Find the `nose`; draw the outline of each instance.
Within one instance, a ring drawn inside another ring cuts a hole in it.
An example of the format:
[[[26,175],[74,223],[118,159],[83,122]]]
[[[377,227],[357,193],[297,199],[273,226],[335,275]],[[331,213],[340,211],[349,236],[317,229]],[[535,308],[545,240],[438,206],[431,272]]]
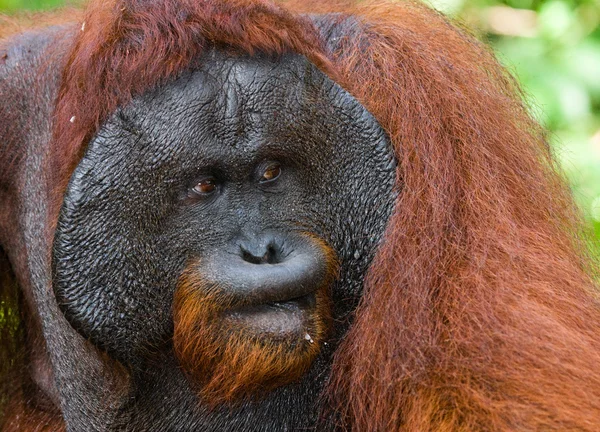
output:
[[[310,236],[294,233],[267,232],[256,235],[244,235],[231,242],[232,247],[218,250],[204,258],[199,265],[198,270],[206,286],[227,296],[232,305],[256,305],[277,302],[284,302],[314,293],[327,282],[335,266],[333,255],[325,245]]]
[[[283,259],[282,246],[281,247],[282,242],[273,235],[266,235],[250,239],[245,239],[240,242],[240,251],[242,259],[248,263],[257,264],[276,264],[281,263]]]

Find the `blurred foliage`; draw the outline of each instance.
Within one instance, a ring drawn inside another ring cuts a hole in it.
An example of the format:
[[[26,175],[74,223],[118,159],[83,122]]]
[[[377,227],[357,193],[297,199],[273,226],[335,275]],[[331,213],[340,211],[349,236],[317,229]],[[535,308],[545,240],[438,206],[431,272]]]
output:
[[[0,0],[0,10],[5,11],[14,11],[24,9],[34,10],[47,9],[54,8],[65,4],[65,0]]]
[[[600,0],[429,0],[432,6],[462,22],[493,47],[501,61],[517,76],[526,92],[533,113],[550,132],[551,143],[570,180],[575,196],[596,233],[596,239],[600,242]],[[65,0],[0,0],[0,10],[9,11],[20,9],[46,9],[62,4]]]
[[[429,0],[435,8],[459,20],[492,46],[501,62],[518,77],[528,97],[528,102],[535,116],[550,132],[551,144],[571,183],[574,194],[596,234],[596,243],[600,242],[600,0]]]

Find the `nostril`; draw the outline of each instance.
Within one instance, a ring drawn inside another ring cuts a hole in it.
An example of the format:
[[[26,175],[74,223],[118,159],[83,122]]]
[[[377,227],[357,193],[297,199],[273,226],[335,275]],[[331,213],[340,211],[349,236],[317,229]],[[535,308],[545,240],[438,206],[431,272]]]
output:
[[[270,264],[275,264],[279,262],[280,262],[280,255],[278,249],[274,245],[270,244],[267,249],[267,252],[264,257],[266,258],[266,262]]]
[[[265,249],[264,246],[252,248],[245,245],[240,245],[242,259],[247,262],[254,264],[275,264],[280,262],[280,253],[279,249],[276,245],[271,242],[269,242]]]
[[[266,254],[262,256],[257,256],[242,248],[242,258],[246,261],[253,264],[261,264],[267,262],[267,254]]]

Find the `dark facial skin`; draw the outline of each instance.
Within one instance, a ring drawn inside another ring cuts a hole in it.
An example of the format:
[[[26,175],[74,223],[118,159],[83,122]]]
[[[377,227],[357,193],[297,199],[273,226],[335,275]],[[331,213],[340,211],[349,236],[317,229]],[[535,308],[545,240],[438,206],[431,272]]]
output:
[[[290,55],[277,59],[239,56],[213,51],[200,62],[202,66],[139,98],[114,114],[93,139],[71,179],[60,216],[53,249],[53,276],[56,297],[67,319],[76,330],[125,365],[133,375],[136,388],[122,414],[120,430],[180,430],[286,430],[314,425],[319,410],[315,408],[331,356],[348,323],[345,319],[358,302],[366,270],[381,239],[394,202],[395,164],[387,137],[376,121],[356,100],[302,57]],[[339,275],[329,288],[334,324],[328,340],[302,380],[232,406],[224,406],[210,412],[200,404],[175,359],[170,342],[173,331],[172,303],[179,277],[191,259],[199,262],[198,271],[246,306],[231,310],[231,315],[265,339],[303,336],[303,322],[313,312],[314,292],[322,285],[327,271],[323,254],[310,239],[317,238],[332,248],[339,262]]]

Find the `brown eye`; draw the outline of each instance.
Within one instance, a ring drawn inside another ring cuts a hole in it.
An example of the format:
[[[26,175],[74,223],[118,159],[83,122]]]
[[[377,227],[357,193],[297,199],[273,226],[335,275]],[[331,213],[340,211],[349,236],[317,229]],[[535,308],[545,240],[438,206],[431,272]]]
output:
[[[272,181],[276,179],[280,176],[281,172],[281,168],[279,164],[272,164],[267,167],[263,173],[262,177],[259,182],[267,182]]]
[[[206,195],[210,194],[216,190],[216,184],[215,179],[211,178],[207,178],[202,180],[193,188],[193,192],[199,195]]]

